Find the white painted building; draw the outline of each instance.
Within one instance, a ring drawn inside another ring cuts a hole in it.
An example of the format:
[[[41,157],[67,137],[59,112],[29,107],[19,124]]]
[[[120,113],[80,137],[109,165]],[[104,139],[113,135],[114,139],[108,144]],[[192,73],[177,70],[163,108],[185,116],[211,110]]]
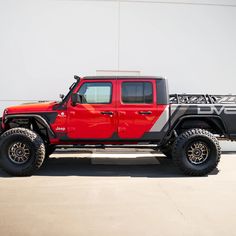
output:
[[[4,107],[30,100],[57,100],[59,93],[66,93],[69,86],[73,81],[73,75],[95,75],[100,70],[116,70],[133,71],[142,75],[160,75],[169,79],[170,93],[215,93],[219,94],[236,93],[236,0],[164,0],[160,1],[150,0],[93,1],[69,0],[50,0],[46,1],[34,0],[0,0],[0,109],[1,113]]]

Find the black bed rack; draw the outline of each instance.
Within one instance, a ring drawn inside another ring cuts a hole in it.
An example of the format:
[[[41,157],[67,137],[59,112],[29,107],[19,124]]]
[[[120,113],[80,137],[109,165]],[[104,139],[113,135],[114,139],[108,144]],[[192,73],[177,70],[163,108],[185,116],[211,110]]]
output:
[[[236,95],[217,95],[199,94],[170,94],[169,98],[170,102],[170,104],[236,104]]]

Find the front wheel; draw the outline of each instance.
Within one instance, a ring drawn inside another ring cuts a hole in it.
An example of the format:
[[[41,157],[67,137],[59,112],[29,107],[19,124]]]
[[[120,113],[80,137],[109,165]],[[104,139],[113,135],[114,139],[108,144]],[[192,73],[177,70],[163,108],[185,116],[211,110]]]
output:
[[[219,143],[216,137],[211,133],[205,130],[201,129],[191,129],[181,134],[176,140],[173,146],[172,157],[173,155],[173,160],[178,167],[187,175],[194,176],[203,176],[208,174],[216,168],[220,160],[221,155],[221,151]]]
[[[3,170],[4,170],[11,175],[16,176],[28,176],[33,174],[36,170],[40,168],[44,160],[45,154],[45,148],[44,143],[40,136],[34,132],[28,129],[22,128],[14,128],[9,130],[2,134],[0,138],[0,164]]]

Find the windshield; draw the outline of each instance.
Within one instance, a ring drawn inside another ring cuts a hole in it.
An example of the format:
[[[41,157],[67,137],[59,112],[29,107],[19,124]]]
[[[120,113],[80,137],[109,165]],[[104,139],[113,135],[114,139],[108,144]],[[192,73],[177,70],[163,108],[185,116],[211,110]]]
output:
[[[72,82],[72,84],[69,88],[69,90],[72,90],[76,83],[75,81],[73,84]]]
[[[67,94],[63,99],[61,103],[63,103],[67,101],[70,95],[73,91],[79,81],[79,80],[76,82],[72,83],[72,84],[69,88],[69,92]]]

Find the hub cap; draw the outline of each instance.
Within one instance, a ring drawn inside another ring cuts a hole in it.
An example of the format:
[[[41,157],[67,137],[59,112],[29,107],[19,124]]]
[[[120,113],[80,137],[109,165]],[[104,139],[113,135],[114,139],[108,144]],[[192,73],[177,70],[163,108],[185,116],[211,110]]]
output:
[[[30,157],[30,152],[29,147],[25,144],[21,142],[16,142],[9,147],[8,152],[9,159],[14,163],[17,164],[23,164],[28,161],[28,160]]]
[[[197,165],[201,164],[206,161],[209,155],[209,150],[207,146],[204,142],[198,141],[199,142],[195,142],[190,145],[187,150],[187,156],[189,161],[193,164]]]

